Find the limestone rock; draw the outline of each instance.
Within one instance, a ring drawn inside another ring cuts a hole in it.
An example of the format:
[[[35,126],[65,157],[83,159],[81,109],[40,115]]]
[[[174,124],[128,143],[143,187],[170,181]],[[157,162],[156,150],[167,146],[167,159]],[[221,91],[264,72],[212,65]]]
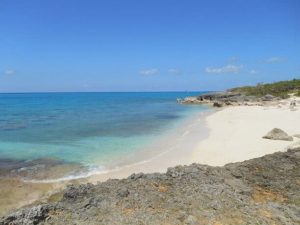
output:
[[[218,102],[214,102],[213,105],[213,107],[222,107],[224,105],[222,103]]]
[[[293,137],[289,136],[287,133],[282,130],[278,128],[275,128],[273,129],[264,136],[263,137],[263,138],[268,139],[274,140],[278,140],[293,141]]]
[[[300,150],[291,149],[286,152],[279,152],[239,163],[233,163],[220,167],[196,164],[171,168],[165,174],[134,174],[125,179],[112,179],[95,185],[89,184],[69,186],[64,192],[64,198],[56,202],[48,203],[38,206],[29,206],[1,219],[0,225],[18,224],[31,225],[110,225],[123,224],[138,225],[142,224],[153,225],[161,225],[172,224],[176,225],[239,224],[257,225],[278,224],[286,225],[299,224],[300,218],[300,206],[297,202],[299,194],[299,183],[298,179],[300,168]]]
[[[271,101],[275,99],[276,98],[272,95],[268,94],[264,96],[261,98],[263,101]]]

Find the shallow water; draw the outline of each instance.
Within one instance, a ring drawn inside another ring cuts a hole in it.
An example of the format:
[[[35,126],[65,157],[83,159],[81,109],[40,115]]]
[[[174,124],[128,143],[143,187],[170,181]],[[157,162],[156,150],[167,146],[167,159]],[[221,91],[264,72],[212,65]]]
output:
[[[0,159],[5,159],[7,164],[11,160],[34,160],[44,158],[67,162],[76,163],[84,165],[92,170],[104,170],[112,165],[116,166],[127,158],[133,157],[138,152],[143,151],[144,147],[154,142],[175,127],[196,113],[207,109],[203,106],[181,105],[176,103],[176,99],[200,93],[174,92],[157,92],[155,93],[38,93],[16,94],[0,94]]]

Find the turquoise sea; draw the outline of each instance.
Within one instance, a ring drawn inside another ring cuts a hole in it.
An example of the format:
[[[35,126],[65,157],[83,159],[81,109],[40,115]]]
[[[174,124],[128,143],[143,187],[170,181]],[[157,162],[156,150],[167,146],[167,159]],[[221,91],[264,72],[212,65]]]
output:
[[[117,165],[124,157],[133,157],[138,151],[142,151],[143,147],[152,143],[171,129],[198,112],[206,110],[205,106],[197,106],[177,104],[176,99],[199,94],[200,92],[135,92],[131,93],[34,93],[0,94],[0,162],[12,160],[17,161],[27,161],[39,159],[53,159],[65,162],[77,163],[91,168],[104,169],[113,164]]]

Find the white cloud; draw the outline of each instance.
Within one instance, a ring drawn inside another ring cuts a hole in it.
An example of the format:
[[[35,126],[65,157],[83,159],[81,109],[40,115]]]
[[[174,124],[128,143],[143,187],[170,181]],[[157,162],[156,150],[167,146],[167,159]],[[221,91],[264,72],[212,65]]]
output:
[[[173,74],[180,74],[180,70],[172,68],[170,69],[168,69],[168,73]]]
[[[270,63],[276,63],[284,61],[284,58],[280,57],[273,57],[266,59],[265,62]]]
[[[159,70],[155,68],[150,68],[152,69],[148,69],[140,71],[140,74],[145,75],[154,75],[159,73]]]
[[[253,69],[248,72],[251,74],[255,74],[259,73],[255,70]]]
[[[4,71],[4,75],[9,75],[7,76],[14,75],[15,74],[15,70],[11,69],[6,70]]]
[[[238,65],[228,64],[228,65],[221,67],[206,67],[205,70],[206,73],[214,73],[218,74],[225,73],[231,73],[235,74],[240,72],[243,67],[243,65]]]

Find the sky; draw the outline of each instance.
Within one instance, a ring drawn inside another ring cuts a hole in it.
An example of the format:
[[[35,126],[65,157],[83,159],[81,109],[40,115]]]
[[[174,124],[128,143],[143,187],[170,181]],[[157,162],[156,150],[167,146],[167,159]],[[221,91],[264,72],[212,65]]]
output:
[[[84,91],[188,91],[221,90],[240,85],[253,85],[257,83],[300,78],[300,0],[294,0],[105,0],[0,0],[0,92],[41,92]]]

